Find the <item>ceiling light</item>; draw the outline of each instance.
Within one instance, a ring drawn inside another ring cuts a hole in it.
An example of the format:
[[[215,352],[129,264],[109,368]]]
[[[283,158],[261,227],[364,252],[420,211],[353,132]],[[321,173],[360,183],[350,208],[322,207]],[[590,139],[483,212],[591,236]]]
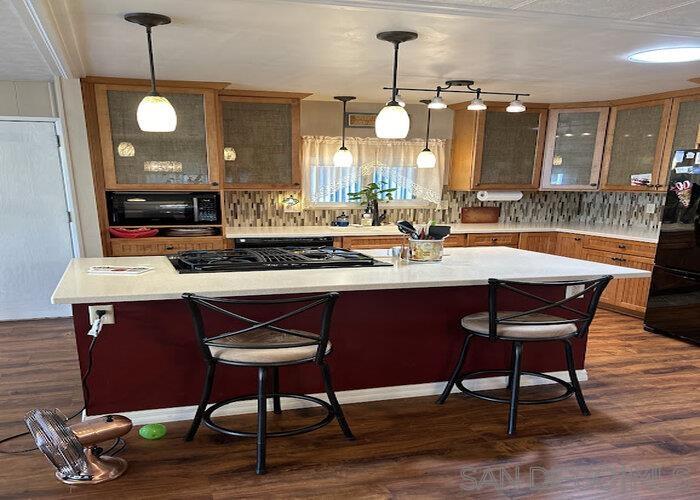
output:
[[[237,154],[234,147],[224,147],[224,160],[227,161],[235,161],[237,157]]]
[[[589,132],[584,132],[580,135],[583,136],[589,136],[592,134]]]
[[[400,105],[398,106],[405,107],[406,105],[406,103],[399,93],[397,93],[395,97],[396,102]]]
[[[334,99],[341,101],[343,104],[342,127],[342,132],[341,147],[336,152],[333,157],[333,165],[336,167],[350,167],[353,163],[353,155],[345,146],[346,115],[346,108],[347,102],[355,99],[355,96],[335,96]]]
[[[140,129],[145,132],[171,132],[175,130],[177,125],[177,118],[175,110],[167,98],[159,95],[156,89],[151,32],[152,27],[169,24],[172,20],[164,15],[148,13],[131,13],[124,16],[124,20],[146,27],[151,83],[151,93],[143,98],[137,109],[137,121]]]
[[[525,105],[518,99],[518,95],[515,96],[515,97],[509,104],[506,108],[506,111],[511,113],[515,113],[524,112],[526,109]]]
[[[396,98],[398,93],[397,85],[398,59],[399,45],[404,42],[416,39],[418,35],[414,32],[398,31],[390,31],[376,34],[378,39],[392,43],[394,46],[394,54],[392,86],[392,97],[388,104],[383,108],[377,116],[375,122],[375,132],[378,138],[393,139],[402,139],[407,136],[410,128],[410,117],[404,108],[402,108]]]
[[[666,48],[643,51],[630,55],[627,59],[633,62],[650,63],[663,63],[686,62],[696,61],[700,60],[700,47],[677,47],[673,48]]]
[[[425,137],[425,148],[417,155],[416,162],[417,167],[422,169],[429,168],[434,168],[437,160],[434,153],[429,148],[430,121],[431,117],[431,106],[434,100],[421,100],[421,102],[427,106],[426,132]]]
[[[429,100],[428,108],[431,109],[443,109],[447,108],[447,105],[439,95],[436,95],[430,102]]]
[[[474,111],[478,111],[485,110],[488,108],[480,97],[480,92],[477,91],[477,97],[471,101],[467,108],[469,110]]]

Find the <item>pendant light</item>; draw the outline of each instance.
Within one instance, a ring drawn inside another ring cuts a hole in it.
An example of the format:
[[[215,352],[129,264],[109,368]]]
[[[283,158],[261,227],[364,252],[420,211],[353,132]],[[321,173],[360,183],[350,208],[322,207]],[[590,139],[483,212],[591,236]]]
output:
[[[506,108],[506,111],[511,113],[515,113],[524,112],[526,109],[525,105],[519,100],[519,95],[516,94],[515,97],[509,104]]]
[[[346,115],[346,103],[357,98],[354,96],[336,96],[333,98],[340,101],[343,103],[342,126],[342,139],[341,146],[337,152],[333,155],[333,165],[336,167],[348,167],[352,166],[353,160],[353,155],[345,146]]]
[[[391,99],[376,117],[375,124],[375,132],[378,138],[393,139],[402,139],[407,137],[410,126],[410,119],[408,114],[405,109],[401,106],[397,100],[397,81],[399,45],[404,42],[414,40],[418,37],[417,33],[404,31],[389,31],[376,34],[378,39],[392,43],[394,46],[394,53],[392,87],[392,94]]]
[[[430,105],[432,101],[430,100],[422,100],[419,102],[426,104],[427,114],[427,118],[425,142],[425,147],[418,155],[416,161],[417,167],[421,169],[434,168],[437,160],[434,153],[430,150],[428,146],[430,129],[431,109]]]
[[[140,25],[146,28],[151,80],[151,91],[140,103],[137,110],[137,121],[140,129],[145,132],[171,132],[175,130],[177,125],[177,114],[168,99],[158,94],[156,88],[151,31],[152,27],[170,24],[171,19],[164,15],[149,13],[130,13],[123,16],[126,21]]]
[[[444,101],[440,95],[440,89],[439,86],[435,96],[432,100],[429,100],[427,105],[429,109],[446,109],[447,105]]]
[[[478,89],[477,93],[477,97],[471,101],[467,108],[469,110],[474,111],[478,111],[485,110],[488,108],[480,97],[481,92]]]

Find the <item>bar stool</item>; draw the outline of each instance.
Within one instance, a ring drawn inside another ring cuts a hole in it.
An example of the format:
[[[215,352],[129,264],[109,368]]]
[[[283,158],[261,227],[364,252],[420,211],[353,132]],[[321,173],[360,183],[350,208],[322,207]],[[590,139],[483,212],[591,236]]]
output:
[[[488,311],[469,315],[462,318],[461,325],[466,334],[456,366],[437,404],[444,404],[455,385],[465,394],[488,401],[510,404],[507,435],[514,435],[516,431],[517,408],[519,404],[540,404],[557,402],[567,398],[574,393],[583,416],[590,415],[584,399],[574,366],[571,339],[585,336],[595,314],[600,297],[613,276],[605,276],[597,279],[581,281],[531,282],[490,279],[488,283]],[[544,373],[521,370],[523,347],[526,342],[560,341],[563,345],[570,382]],[[462,373],[462,366],[467,355],[470,342],[475,335],[494,341],[512,342],[511,366],[509,370],[486,370]],[[519,399],[520,378],[522,373],[547,379],[562,385],[565,390],[563,394],[552,398],[523,400]],[[463,384],[466,378],[490,374],[508,374],[509,398],[492,397],[467,389]],[[498,305],[505,289],[511,297],[544,305],[521,311],[498,311]],[[568,292],[566,298],[558,300],[549,299],[538,295],[541,291],[557,287]],[[564,314],[569,317],[563,317],[556,314]]]
[[[185,440],[191,442],[202,422],[212,430],[228,435],[243,437],[255,437],[257,441],[257,453],[256,474],[266,473],[266,441],[267,437],[291,436],[319,429],[336,418],[346,439],[354,439],[332,386],[329,368],[324,359],[332,351],[329,337],[332,312],[339,294],[334,292],[325,294],[295,298],[261,300],[257,299],[237,299],[207,298],[188,293],[182,295],[190,309],[199,346],[207,366],[207,370],[201,400]],[[237,397],[218,402],[208,408],[215,369],[219,364],[238,366],[258,367],[258,387],[256,395]],[[305,400],[316,404],[326,410],[326,416],[318,422],[304,427],[276,432],[267,432],[267,397],[272,397],[274,413],[281,414],[281,397]],[[307,395],[280,393],[278,367],[315,362],[320,368],[329,403]],[[257,399],[257,432],[248,432],[223,427],[213,422],[211,416],[214,411],[228,404],[253,399]],[[202,311],[206,309],[239,321],[249,326],[212,336],[206,336]],[[301,306],[277,316],[270,320],[258,321],[228,309],[228,307],[282,306],[287,303]],[[280,327],[278,323],[313,309],[320,309],[320,334]],[[272,394],[266,391],[267,369],[272,368],[273,384]]]

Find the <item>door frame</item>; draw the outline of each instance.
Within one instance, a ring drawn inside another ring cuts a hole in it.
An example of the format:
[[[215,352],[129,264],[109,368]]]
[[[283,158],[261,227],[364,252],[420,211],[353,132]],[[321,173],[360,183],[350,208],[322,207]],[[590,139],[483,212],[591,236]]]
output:
[[[71,253],[74,259],[83,255],[83,244],[78,211],[77,210],[77,199],[72,171],[69,166],[67,152],[65,136],[60,118],[56,117],[32,117],[0,116],[0,122],[28,122],[53,123],[54,129],[58,142],[59,160],[63,182],[63,192],[66,203],[67,210],[66,214],[71,243]]]

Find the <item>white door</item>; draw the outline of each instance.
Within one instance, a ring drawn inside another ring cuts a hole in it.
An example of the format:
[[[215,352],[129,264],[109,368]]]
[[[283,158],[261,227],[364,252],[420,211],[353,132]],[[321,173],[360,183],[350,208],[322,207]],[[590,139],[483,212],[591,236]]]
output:
[[[50,297],[68,263],[73,255],[63,174],[54,122],[0,121],[0,320],[10,320],[49,317],[71,316],[69,305],[51,305]]]

